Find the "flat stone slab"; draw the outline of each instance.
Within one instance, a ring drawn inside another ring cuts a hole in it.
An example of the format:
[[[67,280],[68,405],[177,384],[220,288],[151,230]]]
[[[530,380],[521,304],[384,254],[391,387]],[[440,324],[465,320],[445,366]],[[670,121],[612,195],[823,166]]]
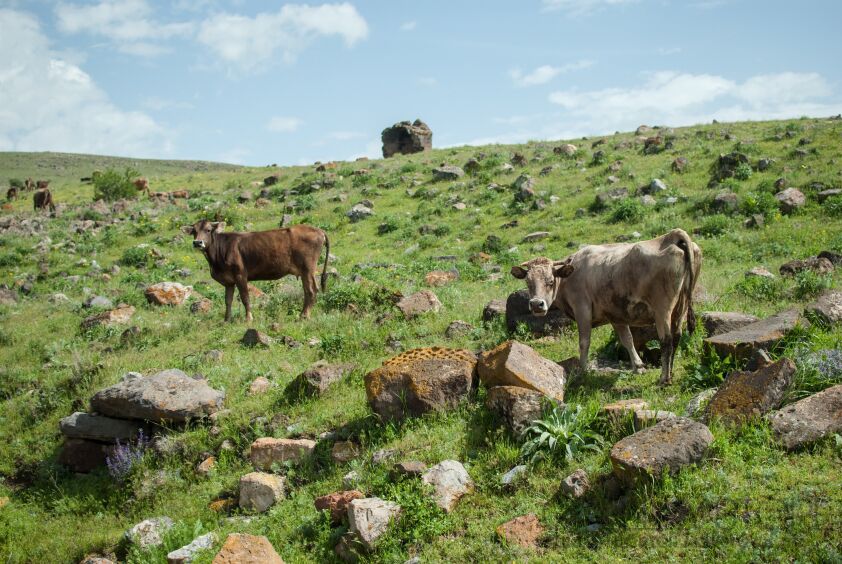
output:
[[[833,433],[842,432],[842,384],[838,384],[771,413],[768,417],[777,440],[788,450],[794,450],[819,440]]]
[[[250,448],[250,460],[256,469],[266,471],[271,470],[273,465],[282,465],[288,462],[298,463],[311,455],[316,445],[315,441],[307,439],[281,439],[269,437],[255,439]]]
[[[702,323],[705,328],[707,336],[711,337],[740,329],[761,319],[756,316],[739,312],[703,312],[700,317]]]
[[[663,472],[675,472],[684,466],[698,462],[702,459],[714,438],[710,431],[704,424],[682,417],[673,417],[665,420],[653,426],[640,431],[622,439],[613,446],[610,453],[614,474],[622,481],[632,483],[642,476],[660,477]]]
[[[729,375],[708,403],[705,413],[706,420],[717,419],[728,424],[736,425],[761,416],[778,407],[782,400],[796,370],[796,364],[791,360],[785,358],[771,364],[766,365],[755,371],[738,371]]]
[[[543,357],[530,347],[516,341],[507,341],[494,349],[481,354],[477,367],[481,381],[486,387],[503,386],[514,386],[530,389],[563,403],[566,380],[564,368],[552,361]]]
[[[788,333],[798,325],[808,326],[809,324],[796,309],[791,309],[779,313],[762,320],[746,325],[739,329],[711,337],[706,338],[704,342],[723,358],[729,355],[733,355],[740,360],[750,358],[755,351],[759,349],[769,350]]]
[[[93,411],[113,417],[177,423],[210,415],[222,408],[224,397],[223,392],[211,388],[206,381],[193,379],[179,369],[169,369],[146,377],[134,372],[127,373],[121,382],[97,392],[91,399],[91,407]]]
[[[59,430],[65,437],[91,440],[112,443],[118,440],[127,441],[135,439],[140,431],[144,429],[144,425],[136,421],[112,418],[99,415],[94,415],[82,412],[76,412],[61,419],[59,423]]]

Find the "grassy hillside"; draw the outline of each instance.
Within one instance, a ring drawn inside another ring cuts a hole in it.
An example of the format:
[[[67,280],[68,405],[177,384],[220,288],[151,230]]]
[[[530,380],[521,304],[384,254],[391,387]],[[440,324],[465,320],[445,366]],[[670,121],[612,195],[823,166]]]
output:
[[[0,500],[0,557],[7,562],[73,562],[92,552],[121,555],[121,532],[143,519],[167,514],[178,523],[165,548],[179,548],[201,532],[266,534],[286,562],[330,561],[341,532],[313,509],[313,498],[342,488],[342,477],[353,468],[363,476],[363,492],[402,503],[406,512],[370,559],[399,563],[416,554],[424,561],[826,561],[842,561],[842,452],[832,439],[792,455],[777,447],[763,421],[734,430],[713,423],[714,444],[706,462],[616,499],[599,489],[583,500],[569,500],[558,493],[560,480],[577,468],[585,468],[593,484],[612,473],[607,453],[620,431],[606,429],[606,447],[570,462],[551,460],[539,463],[513,489],[500,486],[500,476],[520,462],[520,441],[497,429],[484,405],[485,389],[458,409],[392,425],[380,425],[366,404],[363,376],[397,350],[436,345],[486,350],[509,338],[502,322],[482,323],[482,306],[524,286],[507,274],[510,266],[539,255],[562,259],[582,244],[660,235],[677,226],[689,231],[704,253],[700,284],[705,291],[695,310],[740,311],[761,316],[805,304],[826,287],[838,287],[842,275],[807,275],[770,282],[746,280],[744,271],[761,265],[776,273],[781,263],[827,250],[842,252],[842,197],[818,204],[817,191],[842,185],[842,121],[806,119],[796,121],[716,124],[662,131],[672,148],[647,156],[633,133],[569,141],[579,148],[574,156],[553,153],[562,140],[514,146],[462,147],[368,162],[338,163],[329,182],[315,167],[251,168],[205,163],[129,160],[71,155],[0,153],[0,185],[14,177],[51,178],[55,200],[68,206],[34,235],[0,233],[0,283],[28,289],[17,304],[0,306]],[[213,387],[225,390],[228,414],[217,423],[170,430],[164,447],[146,454],[125,483],[116,483],[105,471],[76,476],[57,464],[59,418],[86,408],[93,393],[131,371],[146,373],[174,367],[204,375]],[[239,342],[245,330],[244,313],[235,299],[235,323],[222,323],[224,290],[210,278],[206,262],[178,228],[204,217],[223,219],[236,231],[275,228],[284,213],[327,230],[339,276],[320,297],[311,320],[298,321],[303,294],[298,279],[255,284],[267,293],[254,309],[254,327],[275,337],[289,336],[303,346],[247,350]],[[216,513],[208,504],[236,494],[240,476],[252,470],[243,453],[257,436],[314,438],[329,430],[360,443],[363,455],[350,464],[334,464],[323,440],[311,465],[286,471],[291,493],[267,513],[248,519]],[[672,386],[657,388],[658,370],[585,375],[568,384],[566,402],[592,408],[622,398],[643,397],[655,408],[683,413],[688,400],[734,366],[704,357],[699,334],[682,345]],[[449,515],[437,510],[416,481],[391,482],[388,466],[371,463],[372,452],[396,448],[400,460],[420,460],[430,465],[449,458],[464,462],[477,486]],[[91,210],[93,188],[78,181],[95,169],[128,165],[149,178],[151,191],[190,190],[190,200],[173,205],[136,201],[117,214]],[[318,359],[353,362],[359,367],[317,400],[292,401],[282,392],[289,381]],[[410,293],[423,288],[427,271],[457,269],[460,279],[435,290],[444,307],[413,321],[402,320],[382,291]],[[91,312],[81,306],[89,293],[136,306],[137,337],[123,340],[121,326],[82,331],[78,323]],[[146,305],[142,288],[167,279],[189,284],[214,302],[210,315]],[[546,528],[538,551],[504,545],[494,536],[497,525],[533,511]],[[842,328],[800,329],[772,354],[798,357],[807,351],[842,347]],[[576,330],[555,339],[516,335],[549,359],[560,361],[577,353]],[[668,188],[646,207],[636,195],[599,207],[595,195],[621,186],[633,193],[658,177]],[[736,150],[747,155],[751,166],[713,188],[709,184],[718,155]],[[773,196],[778,178],[807,194],[807,204],[793,215],[781,215]],[[434,182],[431,170],[442,162],[460,166],[477,157],[478,169],[456,181]],[[244,192],[260,193],[252,184],[275,172],[281,176],[263,207],[237,201]],[[593,333],[591,357],[616,355],[611,330],[604,326]],[[518,201],[513,183],[523,173],[532,177],[540,204]],[[344,214],[361,199],[373,201],[375,216],[352,224]],[[0,221],[33,217],[29,195],[1,214]],[[801,370],[789,401],[822,386]],[[461,318],[475,329],[453,340],[443,336],[448,323]],[[736,193],[735,208],[717,212],[712,199],[724,189]],[[249,383],[263,375],[275,384],[267,394],[248,395]],[[164,562],[167,549],[152,553],[131,552],[130,562]],[[217,467],[205,478],[194,469],[209,454],[218,455]],[[537,243],[522,243],[525,234],[548,230],[552,236]],[[76,230],[83,218],[103,222],[96,230]],[[689,160],[683,174],[671,167],[679,155]],[[763,215],[762,228],[744,226],[751,215]],[[470,261],[481,250],[493,256],[487,264]],[[503,170],[517,152],[527,163]],[[51,304],[50,295],[64,292],[69,301]],[[220,361],[205,355],[212,348],[224,352]],[[756,166],[763,157],[773,160],[764,171]],[[213,550],[195,562],[211,562]]]

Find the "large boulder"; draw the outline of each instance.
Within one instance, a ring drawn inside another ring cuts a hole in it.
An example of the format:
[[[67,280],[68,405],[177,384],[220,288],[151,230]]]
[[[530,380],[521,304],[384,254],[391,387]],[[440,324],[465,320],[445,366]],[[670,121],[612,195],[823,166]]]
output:
[[[328,510],[331,517],[331,521],[335,524],[339,524],[348,514],[348,507],[353,500],[365,498],[363,493],[358,490],[347,490],[345,491],[340,491],[318,497],[314,501],[315,508],[319,511]]]
[[[433,487],[433,498],[436,504],[446,512],[452,511],[459,499],[474,489],[474,483],[467,471],[460,462],[453,460],[445,460],[427,470],[422,476],[422,482]]]
[[[293,463],[299,463],[312,454],[316,445],[315,441],[307,439],[281,439],[269,437],[263,437],[255,440],[250,446],[250,459],[255,469],[267,471],[271,470],[273,465],[281,466],[288,462]]]
[[[683,417],[673,417],[665,420],[653,426],[622,439],[611,448],[610,455],[614,474],[622,481],[632,483],[642,476],[660,477],[664,471],[675,472],[684,466],[698,462],[702,459],[713,440],[713,435],[705,425]]]
[[[786,214],[792,213],[805,205],[806,201],[806,196],[799,190],[795,188],[788,188],[775,194],[775,199],[779,202],[779,206],[782,212]]]
[[[429,290],[423,290],[402,298],[397,302],[396,307],[402,312],[406,319],[410,319],[431,311],[435,312],[439,311],[442,305],[435,293]]]
[[[122,418],[147,420],[158,422],[180,423],[191,419],[204,417],[214,413],[221,409],[224,399],[224,393],[210,387],[205,380],[193,379],[179,369],[168,369],[147,377],[135,372],[127,373],[119,383],[99,391],[91,398],[91,407],[93,411],[109,416]]]
[[[541,402],[544,394],[530,389],[513,386],[496,386],[489,389],[486,400],[486,407],[503,421],[513,435],[518,436],[535,420],[541,418],[542,408]]]
[[[113,443],[119,440],[126,442],[135,439],[144,427],[140,422],[123,419],[119,419],[98,415],[94,415],[82,412],[76,412],[61,419],[59,423],[59,430],[65,437]]]
[[[796,309],[790,309],[779,313],[762,320],[751,323],[733,331],[706,338],[704,342],[723,358],[729,355],[733,355],[739,359],[749,358],[759,349],[771,350],[775,344],[798,325],[809,325]]]
[[[842,432],[842,383],[812,395],[772,413],[768,417],[777,440],[788,450],[793,450],[809,444],[828,436],[832,433]]]
[[[306,396],[318,396],[324,393],[331,385],[350,373],[356,368],[356,364],[350,363],[341,363],[333,364],[320,360],[311,366],[292,381],[287,387],[287,393],[298,394]]]
[[[705,328],[706,334],[710,337],[737,330],[743,327],[760,320],[756,316],[739,312],[703,312],[700,317],[702,323]]]
[[[388,158],[396,154],[412,154],[432,149],[432,130],[422,121],[416,118],[415,122],[403,121],[383,130],[381,134],[383,158]]]
[[[829,325],[833,325],[842,323],[842,291],[835,290],[824,292],[817,300],[806,307],[806,312],[813,315],[822,322]]]
[[[797,259],[786,262],[780,266],[779,271],[782,276],[794,276],[799,273],[805,271],[811,271],[820,275],[827,275],[832,273],[834,269],[834,265],[829,259],[822,257],[810,257],[806,259]]]
[[[471,351],[434,347],[409,350],[388,360],[381,367],[370,372],[364,377],[367,397],[371,409],[385,421],[400,420],[407,416],[419,416],[426,412],[456,407],[470,392],[476,367],[476,359]]]
[[[82,330],[88,330],[100,326],[109,326],[117,324],[123,324],[128,323],[136,311],[134,307],[129,305],[121,304],[117,308],[86,317],[81,323]]]
[[[262,472],[251,472],[241,477],[239,484],[239,506],[246,511],[252,511],[260,513],[267,511],[272,506],[285,498],[285,481],[284,477]]]
[[[259,536],[237,533],[233,533],[228,535],[220,551],[213,560],[213,564],[284,564],[283,560],[277,553],[268,539],[264,536]]]
[[[734,177],[736,170],[741,165],[749,165],[749,158],[744,154],[736,152],[725,154],[720,154],[712,170],[713,181],[722,181],[726,179]]]
[[[552,305],[546,316],[541,317],[533,315],[529,308],[529,295],[527,289],[523,289],[510,294],[506,300],[505,309],[506,326],[509,332],[514,332],[520,324],[525,324],[533,335],[540,336],[555,335],[560,334],[564,329],[573,325],[573,320],[564,315],[558,308]]]
[[[507,341],[494,349],[481,354],[478,364],[478,371],[480,379],[485,386],[490,388],[494,386],[514,386],[534,390],[557,401],[562,402],[564,398],[564,390],[566,381],[564,369],[556,363],[543,357],[531,348],[516,341]]]
[[[390,523],[400,515],[401,508],[398,504],[375,497],[370,498],[354,499],[348,505],[348,518],[350,530],[367,549],[373,549],[377,540],[386,532]]]
[[[441,181],[452,181],[457,180],[466,174],[460,167],[453,165],[448,165],[443,163],[432,170],[434,180]]]
[[[192,287],[183,285],[177,282],[168,282],[168,281],[151,285],[145,289],[145,297],[150,304],[157,305],[167,305],[174,306],[182,304],[193,292]]]
[[[728,376],[707,405],[706,419],[718,419],[729,424],[740,424],[748,420],[758,418],[779,406],[796,370],[795,364],[788,358],[764,366],[756,371],[737,371]]]

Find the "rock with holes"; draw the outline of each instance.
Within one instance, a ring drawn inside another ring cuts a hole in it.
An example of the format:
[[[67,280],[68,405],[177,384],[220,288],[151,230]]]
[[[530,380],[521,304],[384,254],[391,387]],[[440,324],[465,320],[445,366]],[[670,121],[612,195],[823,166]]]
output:
[[[145,520],[131,527],[124,535],[127,542],[142,549],[158,546],[163,543],[165,533],[171,529],[174,525],[173,520],[165,516]]]
[[[812,443],[832,434],[842,432],[842,384],[831,387],[798,401],[770,414],[768,418],[776,438],[787,450],[793,450]]]
[[[529,426],[535,419],[540,419],[542,411],[542,401],[545,396],[541,393],[527,388],[512,386],[496,386],[489,389],[486,400],[486,405],[488,409],[504,422],[506,426],[514,436],[519,436],[525,428]]]
[[[762,367],[756,371],[737,371],[728,376],[708,404],[705,412],[707,420],[718,419],[728,424],[737,425],[758,418],[779,406],[796,370],[795,362],[785,358]]]
[[[271,470],[273,465],[281,466],[288,462],[296,464],[301,462],[312,454],[316,445],[315,441],[307,439],[281,439],[269,437],[263,437],[255,440],[250,447],[250,459],[254,467],[259,470]]]
[[[216,534],[212,532],[196,538],[188,544],[178,549],[167,554],[167,564],[188,564],[193,561],[196,555],[200,552],[211,548],[216,541]]]
[[[566,495],[575,499],[581,498],[589,492],[591,487],[587,474],[584,469],[578,469],[562,480],[561,487],[561,491]]]
[[[442,305],[435,293],[429,290],[423,290],[402,298],[397,302],[396,307],[402,312],[406,319],[411,319],[428,312],[436,312],[440,310]]]
[[[559,402],[563,402],[566,379],[564,369],[556,363],[544,358],[531,348],[516,341],[507,341],[494,349],[481,354],[478,365],[478,372],[480,379],[485,386],[489,388],[496,386],[513,386],[531,389]]]
[[[829,325],[834,325],[842,323],[842,291],[834,290],[830,291],[826,291],[815,301],[807,306],[805,311],[809,314],[813,315],[822,322]]]
[[[751,323],[733,331],[706,338],[704,342],[722,358],[732,355],[740,360],[750,358],[755,351],[759,349],[771,350],[778,342],[798,325],[809,326],[808,322],[802,317],[798,310],[790,309],[761,320]]]
[[[245,510],[261,513],[285,498],[285,481],[284,477],[262,472],[252,472],[241,477],[239,484],[239,506]]]
[[[162,282],[147,287],[145,291],[145,297],[150,304],[157,305],[166,305],[175,306],[184,303],[190,296],[193,292],[192,287],[183,285],[176,282]]]
[[[474,489],[474,483],[467,471],[460,462],[453,460],[445,460],[427,470],[422,476],[422,482],[433,486],[433,498],[436,504],[446,512],[452,511],[459,499]]]
[[[714,336],[736,330],[760,320],[756,316],[739,312],[704,312],[699,316],[708,336]]]
[[[348,505],[348,517],[350,530],[365,547],[370,550],[374,548],[376,542],[387,530],[392,521],[398,518],[401,512],[401,507],[395,503],[374,497],[372,498],[354,499]]]
[[[529,514],[520,516],[498,526],[496,529],[497,536],[508,545],[515,545],[525,548],[532,549],[537,548],[539,539],[544,534],[544,529],[535,513]]]
[[[632,483],[643,476],[660,477],[663,472],[674,473],[684,466],[701,461],[713,440],[713,436],[707,426],[687,418],[677,417],[667,419],[653,426],[637,432],[622,439],[613,446],[610,452],[610,457],[615,476],[626,483]]]
[[[91,409],[103,415],[120,418],[146,420],[156,422],[181,423],[189,420],[209,416],[223,407],[224,393],[210,387],[205,380],[192,378],[179,369],[168,369],[149,376],[131,372],[125,375],[121,382],[97,392],[91,399]]]
[[[331,517],[331,521],[335,524],[339,524],[348,516],[348,507],[353,500],[357,499],[361,499],[365,497],[359,490],[345,490],[336,492],[319,497],[314,500],[314,504],[317,511],[329,511]]]
[[[215,557],[212,564],[285,564],[266,537],[237,533],[233,533],[228,535],[220,551]]]
[[[352,372],[356,368],[356,364],[350,363],[329,363],[322,359],[311,366],[291,382],[287,388],[287,393],[300,394],[306,396],[320,396],[333,384]]]
[[[476,359],[471,351],[434,347],[410,350],[388,360],[381,367],[370,372],[365,377],[366,394],[370,407],[385,421],[400,420],[408,416],[419,416],[427,412],[454,408],[467,397],[470,392],[476,366]]]
[[[559,309],[552,305],[546,315],[540,317],[532,314],[529,307],[529,297],[528,290],[522,289],[510,294],[506,300],[505,309],[506,326],[509,332],[515,332],[521,324],[525,325],[533,335],[538,336],[558,335],[573,325],[573,320],[564,315]]]

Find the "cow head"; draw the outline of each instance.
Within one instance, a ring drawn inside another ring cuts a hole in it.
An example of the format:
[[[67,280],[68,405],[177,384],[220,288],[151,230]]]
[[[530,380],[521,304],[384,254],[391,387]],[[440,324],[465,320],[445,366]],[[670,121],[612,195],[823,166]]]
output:
[[[564,261],[553,261],[547,258],[540,257],[511,268],[511,274],[517,279],[526,279],[529,296],[529,307],[532,314],[538,316],[546,315],[551,305],[555,299],[560,280],[569,276],[574,271],[574,267],[570,264],[570,258]]]
[[[222,232],[225,226],[225,222],[211,222],[207,220],[201,220],[193,225],[183,226],[182,231],[186,234],[194,236],[193,247],[202,250],[206,250],[212,241],[214,234]]]

